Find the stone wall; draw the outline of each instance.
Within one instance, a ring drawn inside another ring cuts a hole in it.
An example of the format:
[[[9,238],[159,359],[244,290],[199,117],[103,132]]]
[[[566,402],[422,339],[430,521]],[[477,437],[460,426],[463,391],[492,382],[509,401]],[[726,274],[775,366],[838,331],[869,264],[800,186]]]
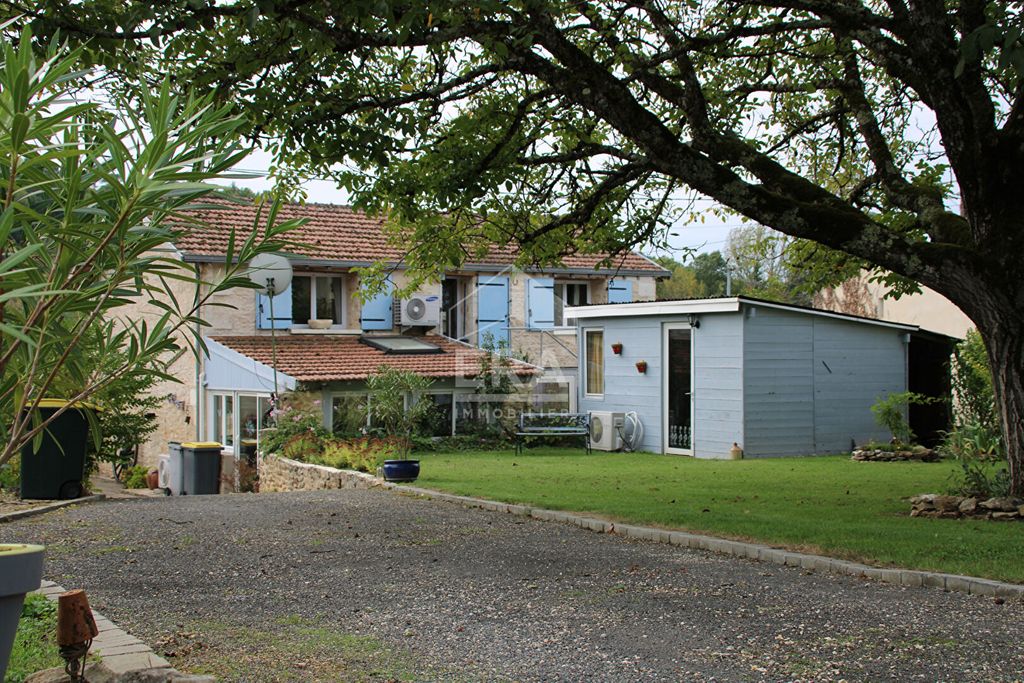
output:
[[[912,505],[911,516],[946,518],[979,518],[997,520],[1021,520],[1024,515],[1024,499],[1012,497],[1000,497],[983,499],[950,495],[923,494],[909,498]]]
[[[381,486],[383,481],[371,475],[350,470],[341,470],[323,466],[304,463],[272,455],[260,457],[259,466],[260,492],[279,492],[336,489],[367,489]]]

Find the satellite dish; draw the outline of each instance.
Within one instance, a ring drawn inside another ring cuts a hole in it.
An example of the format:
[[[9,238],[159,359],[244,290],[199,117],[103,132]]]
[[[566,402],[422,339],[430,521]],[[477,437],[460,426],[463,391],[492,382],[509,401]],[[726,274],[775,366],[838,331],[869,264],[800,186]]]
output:
[[[258,255],[251,260],[245,274],[248,279],[257,285],[261,292],[272,296],[286,291],[291,284],[293,273],[292,266],[286,257],[275,254],[265,253]]]

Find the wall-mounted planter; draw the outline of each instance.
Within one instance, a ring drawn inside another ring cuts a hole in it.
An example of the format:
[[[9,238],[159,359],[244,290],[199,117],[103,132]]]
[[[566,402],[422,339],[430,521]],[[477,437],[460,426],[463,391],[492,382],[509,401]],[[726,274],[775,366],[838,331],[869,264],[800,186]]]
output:
[[[0,544],[0,681],[5,680],[6,671],[23,605],[25,594],[39,588],[42,576],[44,547],[36,545],[10,544]]]
[[[642,374],[646,374],[648,367],[648,362],[641,360],[635,364],[638,373]]]
[[[611,346],[614,355],[621,355],[623,348],[623,343],[613,343]]]

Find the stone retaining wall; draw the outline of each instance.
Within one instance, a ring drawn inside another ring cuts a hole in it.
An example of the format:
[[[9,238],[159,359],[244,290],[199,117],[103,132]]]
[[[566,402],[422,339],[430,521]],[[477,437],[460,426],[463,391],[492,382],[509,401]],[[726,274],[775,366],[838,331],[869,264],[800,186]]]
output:
[[[351,470],[341,470],[324,466],[304,463],[272,455],[260,457],[259,468],[260,492],[278,492],[335,489],[367,489],[381,486],[382,481],[371,475]]]

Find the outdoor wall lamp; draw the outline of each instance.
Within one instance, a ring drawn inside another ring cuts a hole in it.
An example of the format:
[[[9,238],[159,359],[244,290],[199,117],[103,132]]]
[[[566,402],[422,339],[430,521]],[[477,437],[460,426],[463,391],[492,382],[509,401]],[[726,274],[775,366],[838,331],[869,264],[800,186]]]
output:
[[[696,314],[692,313],[688,315],[688,320],[689,324],[692,329],[700,329],[700,320]]]

